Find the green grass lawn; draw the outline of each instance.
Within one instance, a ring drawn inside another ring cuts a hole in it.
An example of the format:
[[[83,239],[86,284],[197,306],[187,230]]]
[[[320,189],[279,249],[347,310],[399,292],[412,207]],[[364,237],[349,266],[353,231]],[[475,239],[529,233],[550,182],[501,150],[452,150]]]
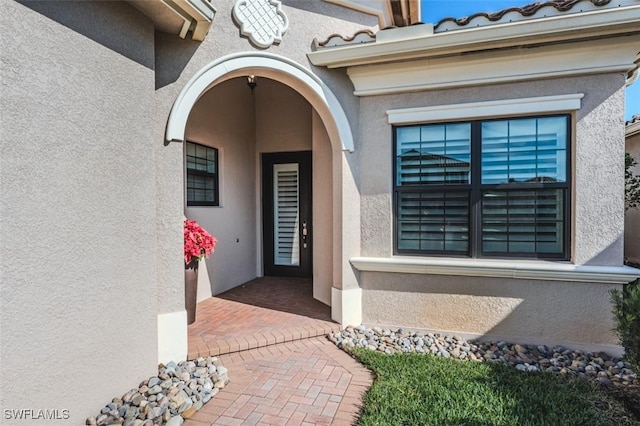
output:
[[[381,353],[362,349],[353,352],[361,362],[375,372],[377,378],[365,399],[360,424],[365,426],[376,425],[545,425],[603,425],[638,424],[628,420],[621,404],[585,380],[570,379],[548,373],[525,373],[500,364],[455,361],[429,355],[407,354],[385,355]]]

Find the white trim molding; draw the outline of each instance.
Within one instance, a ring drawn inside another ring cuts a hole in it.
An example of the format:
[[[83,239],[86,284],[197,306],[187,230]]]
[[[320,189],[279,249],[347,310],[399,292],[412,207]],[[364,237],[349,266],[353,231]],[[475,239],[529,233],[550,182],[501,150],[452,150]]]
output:
[[[360,288],[345,290],[332,287],[331,292],[331,301],[332,319],[341,324],[342,327],[353,326],[359,326],[362,322],[362,289]]]
[[[321,79],[308,69],[290,59],[277,55],[264,52],[244,52],[225,56],[208,64],[196,73],[186,84],[178,96],[171,110],[166,127],[165,139],[167,143],[184,141],[187,121],[190,113],[197,100],[208,90],[215,85],[232,78],[251,74],[260,77],[272,78],[287,85],[299,93],[315,108],[322,120],[332,141],[339,141],[345,151],[354,151],[353,136],[348,118],[337,98]]]
[[[187,30],[192,30],[192,39],[198,41],[203,41],[210,29],[216,10],[211,4],[209,0],[163,0],[164,3],[175,10],[176,10],[176,6],[189,15],[191,19],[188,26],[185,24],[180,34],[180,38],[185,38]]]
[[[467,259],[444,258],[404,257],[397,256],[387,258],[365,257],[356,257],[350,259],[351,264],[360,271],[421,274],[508,278],[526,280],[542,280],[626,284],[640,277],[640,270],[626,266],[603,266],[581,265],[543,261]]]
[[[474,52],[466,55],[427,57],[409,61],[403,61],[365,66],[354,66],[347,68],[347,72],[354,85],[354,95],[365,96],[483,85],[605,73],[627,73],[636,67],[635,61],[640,43],[640,32],[634,36],[560,44],[538,46],[525,49],[512,49]],[[615,44],[616,48],[612,50],[611,45]]]
[[[346,67],[357,97],[494,84],[607,73],[626,73],[630,82],[638,73],[638,46],[640,42],[640,5],[634,0],[625,0],[624,4],[565,14],[473,27],[441,32],[437,27],[434,34],[411,27],[398,28],[378,32],[376,40],[372,42],[326,47],[307,54],[313,65],[334,68]]]
[[[548,113],[563,112],[579,110],[581,106],[581,100],[585,95],[581,93],[561,95],[512,99],[456,104],[386,110],[389,124],[403,124],[422,123],[435,121],[458,120],[509,115]]]
[[[178,362],[186,359],[188,350],[187,333],[187,313],[185,309],[180,311],[162,314],[158,314],[157,320],[158,332],[158,362],[165,364],[172,360]]]
[[[539,19],[534,19],[494,25],[490,25],[438,33],[428,36],[414,37],[408,26],[397,30],[401,32],[406,29],[405,36],[392,43],[371,43],[318,50],[307,54],[311,62],[317,66],[326,66],[331,68],[378,64],[387,62],[420,59],[455,55],[455,62],[465,57],[459,54],[515,47],[517,55],[523,47],[547,43],[552,44],[566,42],[570,47],[575,41],[604,39],[610,51],[619,49],[618,40],[608,39],[617,35],[638,34],[638,25],[640,21],[640,4],[630,4],[615,8],[602,8],[588,12],[558,15]],[[596,54],[592,54],[591,59],[596,60]]]

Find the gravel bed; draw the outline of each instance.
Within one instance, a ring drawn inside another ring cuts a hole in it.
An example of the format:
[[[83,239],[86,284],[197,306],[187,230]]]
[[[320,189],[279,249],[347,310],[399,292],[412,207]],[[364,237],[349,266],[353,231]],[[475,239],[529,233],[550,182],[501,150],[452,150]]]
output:
[[[193,361],[184,361],[177,364],[172,361],[165,365],[160,364],[158,368],[158,374],[140,383],[138,388],[130,390],[120,397],[113,398],[112,402],[106,405],[97,416],[88,418],[85,424],[92,426],[114,425],[133,426],[151,426],[156,425],[179,426],[188,418],[192,417],[197,411],[229,383],[228,373],[226,368],[221,364],[218,357],[199,358]]]
[[[361,327],[349,327],[339,332],[331,333],[328,338],[342,349],[347,351],[356,347],[392,354],[400,352],[429,353],[441,357],[480,362],[501,363],[512,366],[521,371],[542,371],[583,377],[607,385],[615,382],[626,384],[639,383],[640,379],[632,370],[630,364],[624,361],[610,356],[603,352],[590,352],[569,349],[562,346],[549,347],[542,345],[531,345],[515,344],[499,341],[484,342],[478,341],[469,341],[456,336],[445,336],[435,333],[412,332],[401,329],[393,330],[376,327],[370,328]]]

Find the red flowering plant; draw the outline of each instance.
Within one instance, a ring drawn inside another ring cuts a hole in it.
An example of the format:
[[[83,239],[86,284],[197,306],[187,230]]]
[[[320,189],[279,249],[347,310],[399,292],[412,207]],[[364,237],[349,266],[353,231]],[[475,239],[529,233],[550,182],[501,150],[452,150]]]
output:
[[[204,229],[194,220],[184,220],[184,252],[185,268],[193,268],[197,267],[197,263],[204,258],[208,258],[214,251],[217,241],[217,239]]]

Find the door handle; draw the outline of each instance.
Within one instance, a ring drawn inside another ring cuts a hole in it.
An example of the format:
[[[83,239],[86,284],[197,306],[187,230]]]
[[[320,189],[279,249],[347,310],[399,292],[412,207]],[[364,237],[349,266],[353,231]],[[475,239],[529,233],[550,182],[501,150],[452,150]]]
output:
[[[302,234],[303,248],[307,249],[307,236],[308,232],[307,227],[307,223],[305,219],[302,224]]]

